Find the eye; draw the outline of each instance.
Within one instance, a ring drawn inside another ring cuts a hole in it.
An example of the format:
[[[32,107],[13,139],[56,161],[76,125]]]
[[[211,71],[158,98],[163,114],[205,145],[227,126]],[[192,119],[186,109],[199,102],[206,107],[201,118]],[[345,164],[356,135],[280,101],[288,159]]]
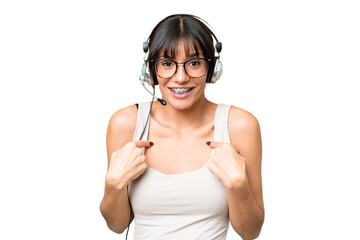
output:
[[[170,68],[176,65],[175,64],[173,61],[169,60],[160,60],[160,62],[159,62],[161,67],[166,68]]]
[[[191,67],[198,67],[202,65],[203,64],[203,60],[199,59],[192,59],[191,61],[190,59],[187,65],[189,65]]]

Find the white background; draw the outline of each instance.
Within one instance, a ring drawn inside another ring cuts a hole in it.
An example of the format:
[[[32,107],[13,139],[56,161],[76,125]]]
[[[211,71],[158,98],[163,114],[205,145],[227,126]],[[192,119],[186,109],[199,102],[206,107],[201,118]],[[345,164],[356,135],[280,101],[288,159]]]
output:
[[[360,239],[359,230],[359,155],[360,116],[359,112],[360,48],[360,8],[355,1],[322,1],[318,0],[286,1],[166,1],[82,1],[78,0],[46,1],[9,1],[0,2],[0,122],[0,216],[1,224],[0,239],[125,239],[125,234],[119,236],[108,230],[98,208],[102,197],[107,164],[105,139],[108,120],[117,109],[142,101],[148,101],[152,98],[141,86],[138,80],[143,57],[142,43],[161,19],[173,13],[189,13],[197,15],[208,21],[224,45],[221,56],[225,73],[216,85],[208,86],[206,94],[210,100],[234,105],[246,109],[255,115],[261,124],[263,141],[263,184],[266,217],[260,239]],[[227,239],[241,239],[231,231]]]

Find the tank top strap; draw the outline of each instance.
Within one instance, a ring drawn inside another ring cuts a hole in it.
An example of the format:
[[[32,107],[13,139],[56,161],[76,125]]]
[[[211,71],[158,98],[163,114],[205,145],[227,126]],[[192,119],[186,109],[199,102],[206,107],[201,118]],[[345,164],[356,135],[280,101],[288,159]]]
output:
[[[133,137],[133,141],[137,141],[142,140],[146,141],[148,139],[149,123],[147,125],[145,131],[144,130],[144,129],[149,112],[150,108],[150,102],[143,102],[138,104],[137,115],[137,121],[135,131]],[[144,134],[140,140],[140,138],[143,131],[144,131]]]
[[[216,110],[214,122],[214,141],[224,142],[227,143],[231,143],[230,140],[228,129],[228,119],[229,111],[231,107],[231,105],[227,105],[219,103]]]

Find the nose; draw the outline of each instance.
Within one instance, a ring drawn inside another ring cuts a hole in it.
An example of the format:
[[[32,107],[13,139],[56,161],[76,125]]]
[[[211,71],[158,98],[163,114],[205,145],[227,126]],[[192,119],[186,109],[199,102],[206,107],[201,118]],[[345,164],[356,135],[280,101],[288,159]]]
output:
[[[177,69],[177,70],[174,76],[172,77],[174,81],[180,83],[184,83],[188,82],[190,78],[186,72],[185,71],[184,64],[178,64]]]

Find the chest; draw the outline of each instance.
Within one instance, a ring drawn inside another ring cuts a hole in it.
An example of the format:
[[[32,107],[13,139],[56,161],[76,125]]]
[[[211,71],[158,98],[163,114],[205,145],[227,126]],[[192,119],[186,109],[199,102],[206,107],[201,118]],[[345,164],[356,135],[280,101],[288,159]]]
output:
[[[211,123],[198,129],[185,130],[182,132],[178,132],[158,126],[156,123],[150,125],[150,129],[148,137],[148,140],[154,142],[154,146],[146,150],[145,154],[147,163],[149,167],[157,170],[160,172],[167,174],[173,174],[191,172],[201,168],[206,164],[211,153],[211,148],[206,145],[206,141],[213,140],[214,123]]]
[[[189,216],[193,215],[202,216],[220,216],[227,217],[228,209],[226,192],[221,181],[211,174],[212,173],[204,166],[196,171],[180,174],[164,174],[153,169],[148,168],[142,176],[132,182],[129,189],[131,202],[136,216],[141,218],[142,215],[153,216],[164,216],[164,214],[171,216]]]

